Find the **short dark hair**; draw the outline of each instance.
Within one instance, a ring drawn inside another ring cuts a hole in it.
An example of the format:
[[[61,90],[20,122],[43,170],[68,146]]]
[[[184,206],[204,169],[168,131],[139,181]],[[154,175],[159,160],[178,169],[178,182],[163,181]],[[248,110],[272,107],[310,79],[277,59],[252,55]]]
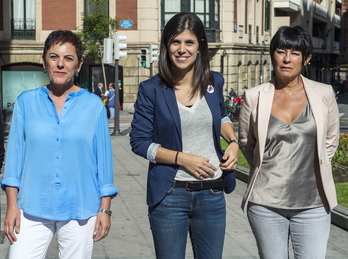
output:
[[[276,49],[290,49],[302,52],[303,59],[303,63],[308,56],[312,54],[313,48],[313,44],[309,32],[304,28],[298,25],[293,27],[287,26],[281,26],[271,40],[270,45],[270,54],[273,61],[273,54]]]
[[[170,45],[175,37],[184,31],[187,30],[196,36],[199,45],[198,49],[199,53],[194,63],[194,72],[192,82],[193,89],[192,94],[193,94],[200,90],[202,97],[205,93],[209,84],[214,84],[214,80],[210,70],[208,44],[205,29],[203,23],[197,15],[193,13],[182,12],[173,16],[167,23],[164,28],[161,39],[159,61],[158,68],[159,66],[159,76],[164,84],[169,87],[175,87],[178,83],[176,78],[173,72],[174,68],[168,52]]]
[[[71,31],[67,30],[56,30],[50,33],[50,34],[45,41],[43,53],[43,57],[45,57],[47,52],[53,45],[58,44],[71,43],[75,48],[79,63],[82,59],[83,53],[83,49],[81,40],[78,35]]]

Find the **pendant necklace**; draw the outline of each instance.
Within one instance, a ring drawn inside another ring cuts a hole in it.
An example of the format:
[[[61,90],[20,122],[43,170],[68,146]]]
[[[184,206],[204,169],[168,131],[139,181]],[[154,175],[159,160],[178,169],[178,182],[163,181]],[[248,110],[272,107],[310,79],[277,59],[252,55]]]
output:
[[[281,90],[283,93],[289,96],[290,96],[295,93],[300,92],[296,90],[300,89],[299,90],[303,89],[303,86],[297,89],[292,92],[288,93],[283,90],[283,87]]]

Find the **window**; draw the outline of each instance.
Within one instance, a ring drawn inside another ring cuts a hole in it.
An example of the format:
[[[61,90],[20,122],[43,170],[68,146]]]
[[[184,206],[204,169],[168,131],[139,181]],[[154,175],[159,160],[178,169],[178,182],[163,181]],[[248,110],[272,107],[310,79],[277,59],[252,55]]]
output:
[[[265,31],[269,31],[270,29],[271,10],[270,5],[270,1],[266,1],[265,4]]]
[[[192,12],[198,15],[198,16],[202,21],[205,26],[207,34],[208,42],[214,42],[218,39],[219,27],[219,1],[217,0],[161,0],[162,11],[161,9],[162,17],[162,30],[167,22],[168,22],[171,17],[180,12]]]
[[[94,14],[97,9],[102,10],[108,17],[109,15],[109,1],[102,0],[98,0],[95,2],[91,2],[90,0],[86,0],[84,1],[85,9],[85,15]]]
[[[28,63],[23,62],[20,64],[14,64],[6,65],[2,67],[1,75],[2,93],[2,110],[7,111],[13,112],[14,104],[18,95],[22,92],[26,90],[33,89],[49,83],[49,79],[46,73],[43,72],[42,64],[38,64]]]
[[[30,39],[35,40],[36,18],[36,14],[35,10],[36,6],[35,0],[12,0],[12,17],[11,21],[12,35],[12,39]]]

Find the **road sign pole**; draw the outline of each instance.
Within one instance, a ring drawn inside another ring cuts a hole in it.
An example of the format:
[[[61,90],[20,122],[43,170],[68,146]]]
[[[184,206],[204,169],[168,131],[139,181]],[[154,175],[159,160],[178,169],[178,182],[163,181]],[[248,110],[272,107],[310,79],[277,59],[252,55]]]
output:
[[[115,113],[114,120],[114,131],[110,134],[113,136],[118,136],[122,135],[120,131],[120,117],[119,104],[118,106],[119,100],[119,74],[118,59],[115,59],[115,94],[114,109]]]

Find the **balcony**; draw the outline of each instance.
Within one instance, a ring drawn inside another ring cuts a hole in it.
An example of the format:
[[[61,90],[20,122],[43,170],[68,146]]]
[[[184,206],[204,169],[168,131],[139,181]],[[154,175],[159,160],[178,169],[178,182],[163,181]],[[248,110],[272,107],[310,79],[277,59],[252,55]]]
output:
[[[328,10],[323,6],[317,3],[313,2],[313,18],[315,18],[325,23],[327,23],[327,18]]]
[[[25,19],[21,18],[19,19],[11,19],[11,27],[12,39],[29,40],[35,40],[36,28],[36,19]]]
[[[333,51],[335,54],[339,54],[340,52],[340,43],[336,41],[334,41],[333,44]]]
[[[326,45],[324,39],[316,37],[312,37],[313,47],[318,50],[319,49],[325,49],[326,47]]]
[[[283,10],[281,11],[290,12],[299,12],[301,11],[301,7],[300,0],[275,0],[274,3],[274,8],[277,8]]]
[[[341,17],[339,15],[335,14],[333,19],[335,27],[337,28],[341,28]]]

